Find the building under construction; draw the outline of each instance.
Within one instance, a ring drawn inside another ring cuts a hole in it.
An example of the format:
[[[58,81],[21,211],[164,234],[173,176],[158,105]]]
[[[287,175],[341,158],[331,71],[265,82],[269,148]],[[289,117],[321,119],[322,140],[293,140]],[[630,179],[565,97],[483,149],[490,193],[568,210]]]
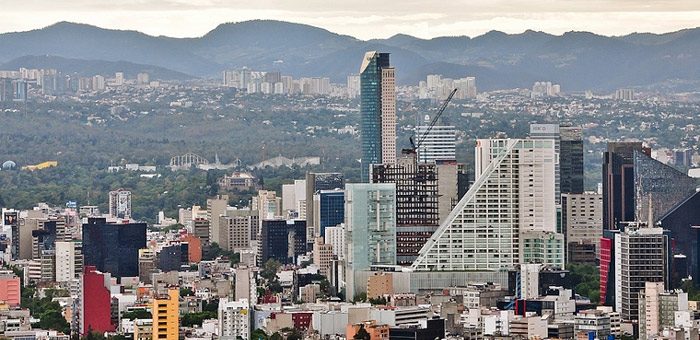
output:
[[[435,163],[417,163],[415,153],[410,150],[404,150],[397,163],[372,165],[370,174],[372,183],[396,183],[397,264],[402,265],[411,263],[417,256],[419,251],[438,227],[440,223],[437,167]]]

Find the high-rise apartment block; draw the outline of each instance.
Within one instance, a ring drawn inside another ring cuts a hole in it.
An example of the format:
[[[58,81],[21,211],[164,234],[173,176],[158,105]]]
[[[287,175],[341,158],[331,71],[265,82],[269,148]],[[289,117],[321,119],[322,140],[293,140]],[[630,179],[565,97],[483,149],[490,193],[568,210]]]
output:
[[[219,329],[219,338],[224,339],[242,339],[246,340],[250,339],[250,328],[251,318],[250,307],[248,301],[244,299],[235,301],[227,298],[220,298],[218,307]]]
[[[153,323],[152,334],[153,334],[152,339],[175,340],[179,339],[179,287],[167,287],[167,294],[156,294],[153,299],[151,306],[151,311]]]
[[[394,68],[390,66],[389,53],[381,53],[372,51],[366,53],[360,67],[361,125],[362,156],[361,161],[361,177],[363,182],[367,182],[369,178],[369,168],[371,164],[392,163],[396,161],[396,105],[395,72]]]
[[[523,262],[521,249],[525,233],[538,232],[553,236],[556,230],[555,185],[554,181],[555,163],[554,140],[482,139],[477,141],[475,174],[476,181],[421,250],[417,260],[411,265],[415,270],[428,271],[483,270],[499,270],[513,268]],[[563,258],[563,256],[540,256],[531,253],[531,258]]]
[[[669,282],[668,275],[669,244],[667,236],[662,228],[650,227],[634,223],[630,223],[625,226],[624,230],[614,236],[614,253],[615,259],[614,264],[615,310],[620,312],[622,320],[630,321],[639,320],[639,292],[645,288],[646,282],[660,282],[667,286]]]
[[[680,291],[667,291],[663,282],[645,282],[644,289],[639,292],[639,339],[648,339],[660,335],[660,332],[666,328],[672,328],[676,326],[675,313],[688,311],[688,293]]]
[[[603,207],[601,194],[589,192],[579,194],[573,193],[562,193],[562,219],[561,228],[564,235],[567,251],[567,261],[570,263],[583,263],[596,264],[597,252],[599,240],[602,236],[602,209]]]
[[[131,192],[127,190],[121,189],[116,190],[109,192],[109,212],[110,216],[118,218],[129,219],[131,216]]]
[[[221,234],[220,216],[224,215],[226,211],[228,204],[228,195],[219,195],[212,198],[207,199],[207,219],[209,223],[209,234],[208,238],[210,243],[222,244]]]

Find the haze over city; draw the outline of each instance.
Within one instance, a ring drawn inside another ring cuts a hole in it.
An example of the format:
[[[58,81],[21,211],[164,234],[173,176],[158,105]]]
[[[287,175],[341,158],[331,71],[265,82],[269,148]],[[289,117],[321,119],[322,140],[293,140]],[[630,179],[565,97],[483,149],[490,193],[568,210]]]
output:
[[[700,2],[663,0],[320,1],[160,0],[0,0],[0,340],[700,340]]]

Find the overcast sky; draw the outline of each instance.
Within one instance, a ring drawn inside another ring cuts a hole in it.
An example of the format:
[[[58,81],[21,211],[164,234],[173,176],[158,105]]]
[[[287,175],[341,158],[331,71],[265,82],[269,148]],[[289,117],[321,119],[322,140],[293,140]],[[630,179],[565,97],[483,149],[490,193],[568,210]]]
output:
[[[559,34],[572,30],[593,32],[606,35],[619,35],[635,32],[650,32],[661,33],[700,26],[700,0],[441,0],[373,0],[102,0],[0,0],[0,32],[22,31],[44,27],[59,21],[81,22],[107,28],[138,30],[148,34],[181,37],[201,36],[221,23],[258,19],[275,19],[308,24],[325,28],[334,32],[351,35],[362,39],[385,38],[398,33],[404,33],[424,38],[461,35],[476,36],[491,30],[499,30],[510,33],[518,33],[530,29]]]

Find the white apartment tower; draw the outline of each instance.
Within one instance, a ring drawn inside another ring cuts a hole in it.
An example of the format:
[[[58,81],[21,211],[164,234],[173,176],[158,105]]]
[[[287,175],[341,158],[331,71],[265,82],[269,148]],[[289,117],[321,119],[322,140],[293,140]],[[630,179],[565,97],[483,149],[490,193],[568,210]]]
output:
[[[421,250],[417,259],[412,266],[415,271],[459,271],[472,270],[477,271],[511,269],[524,261],[520,258],[523,236],[533,232],[556,233],[556,217],[554,171],[555,160],[554,141],[549,140],[495,139],[479,139],[476,146],[475,182]]]
[[[223,339],[236,339],[239,337],[246,340],[250,339],[250,325],[251,319],[250,315],[249,304],[247,300],[243,299],[236,301],[230,300],[227,298],[221,298],[219,302],[218,316],[219,318],[219,337]]]

